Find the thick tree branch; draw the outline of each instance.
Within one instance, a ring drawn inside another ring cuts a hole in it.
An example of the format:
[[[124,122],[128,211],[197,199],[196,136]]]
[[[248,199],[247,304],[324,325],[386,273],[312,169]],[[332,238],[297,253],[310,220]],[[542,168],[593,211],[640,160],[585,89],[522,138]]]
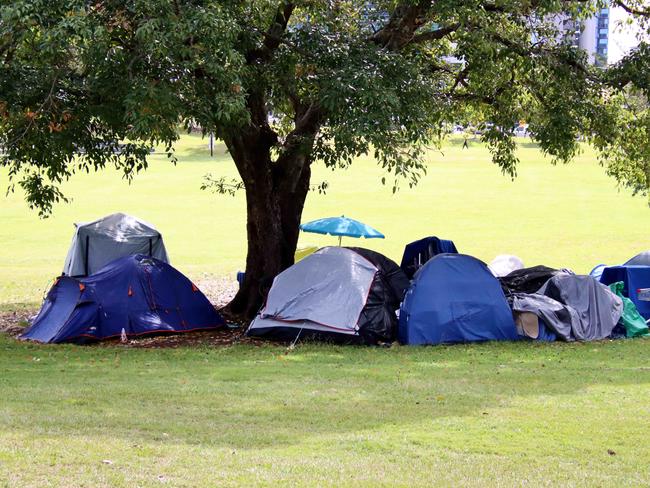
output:
[[[431,0],[418,0],[416,3],[406,2],[399,4],[392,13],[387,24],[371,36],[371,41],[384,48],[394,51],[399,50],[411,41],[416,30],[426,23],[426,13],[431,8],[432,4]]]
[[[295,190],[305,166],[311,163],[310,153],[316,136],[319,130],[323,113],[319,104],[313,103],[296,115],[296,123],[294,128],[286,137],[279,156],[276,161],[274,176],[279,186],[285,191],[291,193]]]
[[[442,27],[438,29],[414,35],[406,44],[409,45],[435,40],[439,40],[457,31],[461,26],[461,24],[456,23],[446,27]]]
[[[467,83],[466,78],[470,70],[470,66],[466,65],[463,69],[459,71],[452,87],[450,90],[450,94],[454,94],[459,85],[466,87],[468,87]]]
[[[587,79],[594,81],[600,81],[587,67],[575,59],[568,58],[561,53],[553,49],[546,48],[540,44],[536,44],[528,46],[524,46],[513,41],[495,32],[485,33],[493,40],[499,43],[514,53],[522,57],[529,57],[539,55],[551,56],[559,62],[572,68],[577,72],[581,73]]]
[[[650,8],[644,9],[643,10],[632,7],[620,0],[614,0],[614,4],[622,8],[630,14],[640,16],[646,17],[650,18]]]
[[[280,42],[279,40],[281,36],[285,31],[295,6],[292,2],[285,2],[279,6],[272,24],[268,31],[268,35],[264,42],[265,48],[270,51],[274,50],[278,47]]]
[[[261,48],[253,49],[247,53],[246,60],[250,63],[257,61],[268,61],[271,57],[273,53],[282,42],[282,36],[286,29],[290,18],[296,6],[291,1],[284,1],[278,7],[272,22],[267,31],[261,33],[264,37]]]

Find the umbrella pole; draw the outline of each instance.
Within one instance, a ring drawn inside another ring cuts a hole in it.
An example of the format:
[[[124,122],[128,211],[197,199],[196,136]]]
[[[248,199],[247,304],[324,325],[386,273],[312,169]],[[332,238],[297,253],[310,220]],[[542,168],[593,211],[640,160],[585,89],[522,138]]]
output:
[[[339,247],[341,247],[342,237],[343,236],[339,236]]]

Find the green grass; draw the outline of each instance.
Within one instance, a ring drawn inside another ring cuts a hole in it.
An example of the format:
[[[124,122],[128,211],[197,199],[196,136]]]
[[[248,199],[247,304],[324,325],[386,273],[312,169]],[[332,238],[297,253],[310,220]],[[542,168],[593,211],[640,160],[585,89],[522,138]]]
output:
[[[518,177],[513,183],[492,164],[487,150],[477,143],[462,151],[459,142],[429,153],[427,175],[413,191],[406,188],[394,195],[380,183],[382,172],[371,158],[360,158],[349,170],[332,172],[317,164],[313,182],[329,181],[328,195],[310,194],[302,220],[344,214],[368,223],[385,233],[388,239],[361,241],[345,239],[344,244],[368,246],[398,260],[406,242],[431,234],[453,239],[460,250],[488,261],[499,253],[512,253],[522,257],[527,265],[541,264],[574,268],[577,272],[588,272],[596,263],[619,263],[649,246],[650,213],[643,198],[634,198],[617,190],[614,180],[607,177],[589,149],[569,166],[552,166],[534,145],[522,143],[519,150],[521,161]],[[173,264],[195,280],[206,274],[231,274],[245,266],[245,197],[218,196],[199,190],[203,174],[235,176],[235,169],[223,146],[218,147],[216,157],[210,160],[205,139],[184,135],[177,149],[179,164],[174,168],[161,153],[153,156],[150,169],[138,176],[130,187],[115,170],[75,177],[64,189],[74,202],[58,205],[52,218],[40,221],[36,213],[28,209],[20,193],[1,198],[0,213],[0,303],[2,308],[14,308],[18,303],[38,303],[54,276],[60,273],[73,230],[72,222],[91,220],[115,211],[124,211],[154,223],[164,235]],[[336,238],[303,233],[300,244],[336,244]],[[6,183],[6,173],[0,173],[1,181]]]
[[[419,348],[396,347],[389,349],[318,346],[302,346],[288,353],[283,348],[239,346],[217,349],[144,350],[19,344],[0,336],[0,487],[162,486],[250,486],[646,486],[650,483],[648,429],[650,425],[648,343],[644,339],[586,344],[547,344],[515,343]]]
[[[394,347],[390,349],[319,346],[300,346],[291,352],[277,346],[150,350],[107,347],[43,346],[20,343],[0,334],[0,487],[267,486],[649,486],[650,369],[647,365],[649,343],[644,339],[586,344],[507,343],[427,348]],[[453,144],[429,154],[428,174],[416,189],[393,194],[379,184],[382,173],[369,158],[358,160],[350,170],[333,173],[317,166],[314,181],[329,180],[329,195],[310,195],[303,220],[346,213],[385,232],[387,240],[344,241],[371,247],[399,260],[404,243],[431,234],[453,239],[462,251],[490,261],[498,253],[516,253],[530,265],[567,266],[583,273],[599,262],[617,263],[648,247],[647,232],[650,216],[644,200],[618,191],[588,150],[570,166],[552,167],[534,146],[523,143],[519,178],[513,183],[501,175],[484,148],[476,144],[466,151]],[[221,146],[215,159],[208,159],[204,140],[186,135],[178,147],[178,168],[155,155],[150,169],[129,186],[114,172],[78,176],[64,187],[74,203],[57,207],[52,218],[42,221],[27,209],[19,193],[3,199],[0,211],[0,309],[33,308],[63,264],[75,221],[86,221],[119,210],[154,222],[163,233],[174,265],[193,278],[241,270],[245,255],[245,209],[243,197],[215,196],[199,190],[203,174],[235,175],[234,167]],[[303,234],[301,244],[335,244],[335,238]]]

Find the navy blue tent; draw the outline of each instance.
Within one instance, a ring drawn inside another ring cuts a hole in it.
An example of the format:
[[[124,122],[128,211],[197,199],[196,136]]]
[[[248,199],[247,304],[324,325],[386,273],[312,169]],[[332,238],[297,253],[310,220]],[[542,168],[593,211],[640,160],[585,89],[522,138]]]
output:
[[[416,274],[401,306],[398,334],[399,340],[402,344],[429,344],[452,343],[499,340],[515,340],[519,338],[513,316],[499,282],[492,274],[484,263],[473,257],[460,254],[440,254],[426,263]]]
[[[605,267],[600,278],[600,282],[607,285],[620,281],[624,282],[623,294],[633,302],[641,316],[648,320],[650,319],[650,266],[638,265],[623,265]]]
[[[183,332],[202,329],[212,329],[224,325],[224,321],[200,290],[186,277],[170,265],[154,258],[143,255],[133,255],[120,258],[109,263],[93,275],[79,279],[65,276],[59,277],[49,292],[41,309],[32,326],[23,333],[21,338],[46,343],[73,342],[84,342],[119,337],[123,329],[128,336],[158,333]]]
[[[435,256],[442,253],[458,253],[454,243],[450,240],[440,239],[434,236],[415,241],[407,245],[404,250],[402,261],[400,266],[410,280],[417,270],[428,261]]]

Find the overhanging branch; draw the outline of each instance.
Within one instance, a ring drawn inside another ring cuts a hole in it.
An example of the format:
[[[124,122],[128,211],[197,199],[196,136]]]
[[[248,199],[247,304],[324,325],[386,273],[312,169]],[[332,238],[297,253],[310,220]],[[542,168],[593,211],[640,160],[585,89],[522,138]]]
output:
[[[632,7],[620,0],[614,0],[614,4],[622,8],[630,14],[640,16],[646,17],[650,18],[650,8],[644,9],[643,10]]]
[[[290,18],[295,8],[294,2],[286,1],[280,4],[277,9],[274,17],[268,29],[264,32],[260,32],[264,37],[261,48],[253,49],[247,53],[246,57],[249,63],[260,60],[266,61],[270,59],[273,53],[282,42],[282,36],[286,30]]]
[[[439,40],[455,32],[461,27],[461,23],[456,23],[446,27],[442,27],[438,29],[414,35],[406,44],[409,45],[426,42],[434,40]]]

